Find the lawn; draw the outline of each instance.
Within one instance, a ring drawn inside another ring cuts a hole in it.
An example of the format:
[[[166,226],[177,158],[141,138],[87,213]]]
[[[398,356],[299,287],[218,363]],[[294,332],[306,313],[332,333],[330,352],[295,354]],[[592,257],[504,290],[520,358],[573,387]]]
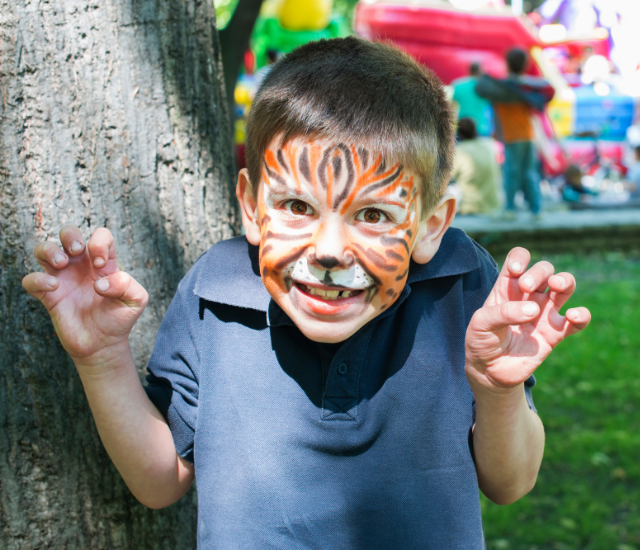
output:
[[[592,312],[592,323],[585,331],[562,343],[536,372],[538,384],[534,389],[534,401],[546,428],[546,451],[537,484],[531,493],[513,505],[500,507],[482,498],[483,514],[488,550],[640,550],[640,255],[610,253],[587,256],[567,255],[543,257],[556,265],[556,271],[570,271],[576,276],[578,287],[570,304],[587,306]]]

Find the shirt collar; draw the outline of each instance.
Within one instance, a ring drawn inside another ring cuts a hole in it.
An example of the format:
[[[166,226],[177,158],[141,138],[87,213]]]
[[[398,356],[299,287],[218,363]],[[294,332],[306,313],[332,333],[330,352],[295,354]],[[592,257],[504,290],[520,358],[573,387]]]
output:
[[[228,305],[268,312],[270,317],[278,315],[273,303],[270,308],[271,298],[262,281],[259,270],[258,247],[251,245],[244,236],[219,242],[209,249],[199,261],[198,272],[194,288],[194,293],[205,300]],[[411,260],[407,284],[443,277],[459,275],[475,270],[481,265],[474,243],[462,230],[450,227],[443,237],[439,250],[431,261],[426,264],[417,264]]]
[[[251,245],[244,236],[218,242],[207,251],[199,261],[199,268],[193,292],[198,296],[208,301],[267,312],[271,298],[264,285],[259,273],[258,247]]]
[[[475,243],[459,228],[449,228],[444,236],[437,252],[430,262],[423,264],[418,264],[411,260],[407,284],[438,278],[464,274],[479,268],[481,266]]]

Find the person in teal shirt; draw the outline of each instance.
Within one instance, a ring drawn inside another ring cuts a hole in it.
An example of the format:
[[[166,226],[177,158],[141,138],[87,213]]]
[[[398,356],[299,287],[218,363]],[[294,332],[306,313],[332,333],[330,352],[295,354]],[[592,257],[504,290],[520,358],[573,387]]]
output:
[[[480,66],[477,62],[470,65],[470,76],[461,78],[452,82],[452,86],[454,90],[453,97],[453,101],[457,103],[459,107],[458,119],[466,118],[470,118],[475,122],[477,130],[477,134],[482,137],[490,137],[493,133],[493,114],[490,102],[478,95],[475,90],[477,79],[480,75]]]

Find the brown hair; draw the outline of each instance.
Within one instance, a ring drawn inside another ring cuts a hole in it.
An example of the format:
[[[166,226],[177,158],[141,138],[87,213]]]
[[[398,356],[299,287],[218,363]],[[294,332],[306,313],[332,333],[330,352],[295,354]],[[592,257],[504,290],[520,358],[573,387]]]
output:
[[[513,48],[507,53],[506,58],[507,65],[509,72],[514,74],[519,75],[523,73],[525,69],[527,64],[528,58],[526,51],[520,48]]]
[[[398,162],[418,174],[424,214],[436,205],[444,193],[449,179],[453,153],[453,116],[441,82],[434,73],[419,65],[405,53],[388,44],[372,43],[356,37],[348,37],[308,43],[296,49],[278,61],[265,78],[255,97],[247,124],[246,153],[249,176],[255,191],[260,180],[265,151],[276,136],[281,136],[282,143],[299,136],[320,137],[350,143],[356,143],[383,154],[388,161]]]
[[[458,122],[458,134],[460,142],[461,141],[477,139],[477,128],[475,122],[472,118],[468,117],[462,117]]]

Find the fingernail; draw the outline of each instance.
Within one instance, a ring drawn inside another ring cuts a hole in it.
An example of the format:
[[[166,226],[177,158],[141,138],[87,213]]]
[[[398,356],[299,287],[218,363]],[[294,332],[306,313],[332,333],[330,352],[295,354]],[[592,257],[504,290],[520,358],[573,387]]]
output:
[[[530,289],[533,289],[535,284],[533,278],[529,277],[525,277],[524,279],[523,277],[523,282],[524,286]]]
[[[523,313],[527,316],[532,316],[536,314],[537,312],[537,308],[535,304],[531,303],[526,303],[523,307],[522,309]]]
[[[54,256],[53,261],[55,265],[57,265],[61,263],[67,258],[66,255],[65,255],[61,253],[56,253]]]
[[[511,270],[518,272],[522,270],[522,265],[520,262],[516,261],[515,261],[510,264]]]
[[[560,287],[563,288],[565,286],[566,282],[566,281],[563,276],[556,275],[556,276],[560,281]]]
[[[47,277],[46,282],[47,285],[51,287],[54,287],[56,284],[57,283],[57,279],[54,277]]]
[[[78,241],[74,241],[76,242],[73,242],[70,248],[70,251],[75,253],[76,252],[80,251],[83,247],[84,246],[82,242]]]
[[[98,257],[94,259],[94,266],[100,268],[104,266],[105,264],[105,262],[103,258]]]
[[[96,281],[96,286],[101,292],[105,292],[109,287],[109,281],[106,279],[100,279]]]

